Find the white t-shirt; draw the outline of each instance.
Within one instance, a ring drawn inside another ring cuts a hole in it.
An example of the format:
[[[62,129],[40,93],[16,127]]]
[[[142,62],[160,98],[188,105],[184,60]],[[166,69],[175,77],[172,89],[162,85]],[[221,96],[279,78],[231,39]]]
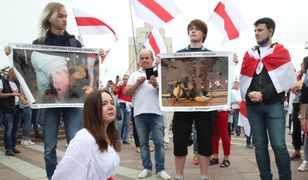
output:
[[[82,129],[76,133],[75,137],[71,140],[67,149],[64,156],[58,165],[51,180],[104,180],[110,177],[115,175],[116,169],[120,163],[120,158],[118,154],[112,146],[108,146],[108,152],[100,152],[93,136],[86,129]]]
[[[240,89],[238,89],[238,90],[232,89],[231,93],[234,95],[235,99],[235,101],[241,101],[242,100],[241,98]],[[232,109],[240,109],[240,105],[238,103],[234,103],[233,105],[232,103]]]
[[[143,84],[138,87],[134,93],[133,96],[134,116],[141,115],[139,114],[151,113],[155,114],[162,115],[162,112],[159,105],[159,93],[157,89],[155,88],[145,80]],[[142,76],[146,77],[146,76],[145,72],[141,69],[138,70],[131,74],[128,80],[127,85],[134,85],[139,77]]]
[[[15,82],[9,81],[10,86],[12,91],[14,92],[18,92],[18,88]],[[19,96],[15,96],[14,99],[15,97],[15,105],[18,105],[19,101]],[[1,79],[0,80],[0,89],[3,89],[3,83]]]

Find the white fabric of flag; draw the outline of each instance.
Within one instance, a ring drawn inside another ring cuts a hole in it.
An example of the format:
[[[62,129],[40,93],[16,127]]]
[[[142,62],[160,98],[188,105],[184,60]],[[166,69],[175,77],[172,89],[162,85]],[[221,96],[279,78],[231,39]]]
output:
[[[160,27],[166,23],[167,23],[180,13],[180,12],[176,5],[170,0],[130,0],[131,5],[134,7],[135,15],[142,19],[147,23],[148,23],[153,27]]]
[[[223,35],[223,39],[222,44],[223,44],[229,40],[235,39],[239,37],[240,32],[244,30],[248,27],[244,19],[237,8],[232,4],[231,0],[221,0],[217,5],[214,11],[209,20],[211,21],[222,34]]]
[[[163,38],[162,38],[158,28],[154,28],[150,34],[149,35],[144,44],[146,48],[151,50],[153,51],[155,56],[156,56],[161,53],[165,53],[167,52],[166,49]]]

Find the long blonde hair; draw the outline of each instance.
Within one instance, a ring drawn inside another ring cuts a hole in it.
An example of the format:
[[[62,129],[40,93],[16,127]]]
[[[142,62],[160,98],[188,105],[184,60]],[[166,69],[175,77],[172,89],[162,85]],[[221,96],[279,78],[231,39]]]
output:
[[[54,22],[57,17],[59,12],[61,8],[66,7],[62,4],[57,2],[51,2],[47,4],[42,13],[40,18],[39,27],[39,36],[40,40],[44,39],[48,30],[51,28],[51,23],[49,22]]]

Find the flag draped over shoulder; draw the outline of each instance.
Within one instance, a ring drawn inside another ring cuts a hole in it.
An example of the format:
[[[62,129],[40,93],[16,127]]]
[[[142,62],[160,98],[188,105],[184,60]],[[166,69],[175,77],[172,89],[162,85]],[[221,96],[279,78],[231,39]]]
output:
[[[164,42],[158,29],[156,28],[154,28],[150,34],[148,36],[144,44],[146,48],[151,50],[153,51],[155,56],[156,56],[160,53],[166,53],[166,50]]]
[[[251,83],[254,74],[259,64],[259,63],[263,63],[264,66],[268,72],[269,75],[278,94],[279,93],[285,91],[295,86],[297,81],[296,80],[296,73],[291,60],[288,50],[284,48],[282,44],[277,44],[269,48],[267,52],[260,57],[258,53],[258,48],[253,48],[249,50],[245,53],[241,69],[240,75],[241,95],[243,100],[245,100],[245,96],[248,89]]]
[[[250,136],[251,130],[251,129],[247,115],[246,109],[246,105],[244,101],[241,101],[240,106],[239,121],[243,126],[244,128],[244,132],[246,136]]]
[[[222,43],[224,43],[229,40],[235,39],[239,37],[240,32],[247,28],[247,24],[245,22],[239,11],[233,5],[230,0],[221,0],[217,5],[214,11],[209,20],[216,26],[219,31],[223,34],[224,38]]]
[[[136,16],[140,17],[142,19],[153,27],[159,27],[168,22],[172,20],[175,16],[179,14],[180,12],[179,10],[171,0],[130,0],[131,5],[133,5]]]
[[[110,34],[114,35],[115,39],[117,39],[117,35],[113,28],[106,23],[98,19],[79,10],[75,9],[73,9],[74,14],[75,18],[80,34],[90,34],[94,35],[103,34]]]

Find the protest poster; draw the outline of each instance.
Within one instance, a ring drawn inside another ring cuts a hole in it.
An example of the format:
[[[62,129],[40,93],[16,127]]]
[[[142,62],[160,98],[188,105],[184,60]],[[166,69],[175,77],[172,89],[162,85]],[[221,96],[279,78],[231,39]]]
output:
[[[161,87],[159,92],[160,102],[163,111],[202,111],[225,110],[229,107],[231,99],[231,92],[233,77],[234,66],[233,59],[233,52],[188,52],[186,53],[160,54],[161,63],[159,70],[159,83]]]
[[[87,48],[64,47],[58,46],[35,45],[29,44],[9,44],[12,48],[12,63],[19,82],[25,95],[30,102],[32,108],[68,107],[82,107],[85,96],[98,87],[99,77],[99,70],[100,60],[98,55],[99,49]]]

